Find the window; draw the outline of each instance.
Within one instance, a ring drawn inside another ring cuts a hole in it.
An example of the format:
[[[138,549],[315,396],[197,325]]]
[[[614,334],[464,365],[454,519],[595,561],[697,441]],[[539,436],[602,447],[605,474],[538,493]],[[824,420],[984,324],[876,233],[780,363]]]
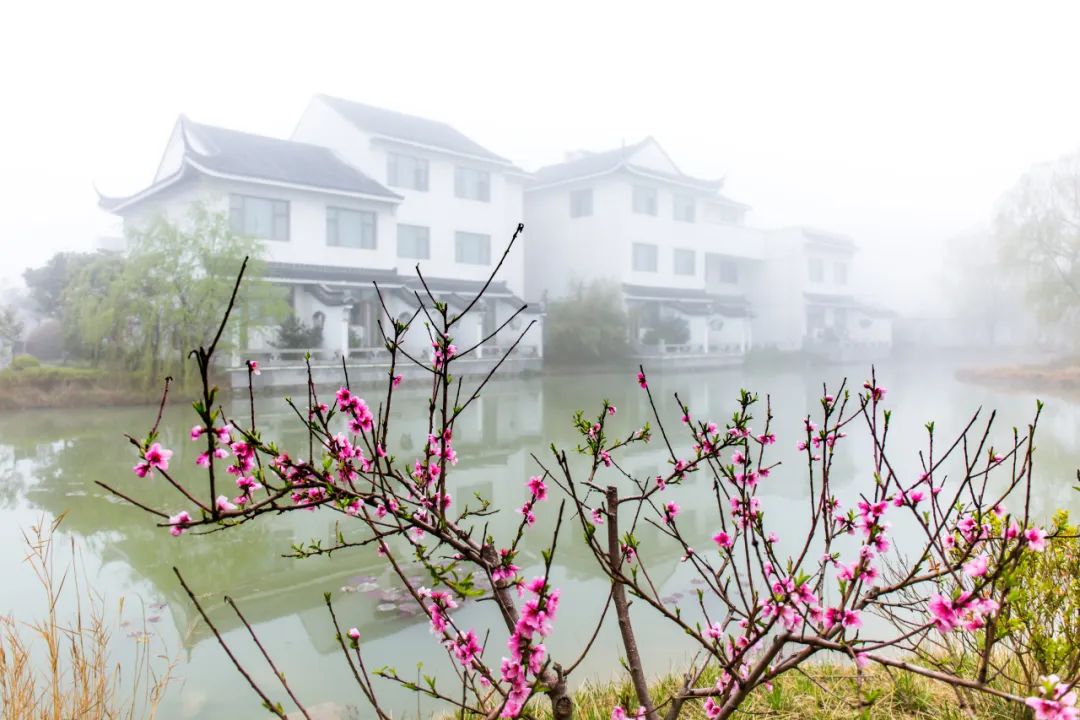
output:
[[[430,258],[430,231],[428,227],[403,224],[399,224],[397,228],[397,256],[403,258],[426,259]]]
[[[676,221],[696,222],[696,200],[691,196],[677,194],[674,195],[673,216]]]
[[[632,266],[634,271],[643,272],[656,272],[658,261],[658,250],[656,245],[637,243],[633,243],[633,249]]]
[[[821,258],[809,258],[808,265],[809,278],[811,282],[819,283],[824,281],[824,265]]]
[[[490,264],[490,235],[465,232],[457,232],[455,238],[455,261],[459,263],[486,265]]]
[[[426,159],[393,153],[388,153],[388,185],[428,192],[429,164]]]
[[[457,166],[455,170],[455,195],[459,198],[475,200],[486,202],[490,202],[490,172],[473,168]]]
[[[706,255],[705,264],[705,269],[706,283],[710,285],[721,284],[738,284],[738,265],[734,259],[724,256],[710,253]]]
[[[570,194],[570,217],[575,218],[589,216],[593,215],[593,190],[589,188],[572,191]]]
[[[639,186],[635,185],[633,188],[633,212],[640,214],[657,215],[658,201],[656,188],[645,186]]]
[[[353,210],[328,206],[326,216],[326,236],[328,245],[353,248],[370,249],[376,249],[377,243],[376,216],[374,212]]]
[[[676,248],[674,251],[673,259],[674,273],[678,275],[695,275],[695,264],[696,256],[693,250]]]
[[[840,261],[835,263],[834,268],[834,279],[837,285],[846,285],[848,280],[848,268],[845,262]]]
[[[281,241],[289,241],[289,205],[287,201],[233,194],[230,198],[230,227],[233,233],[245,237]]]

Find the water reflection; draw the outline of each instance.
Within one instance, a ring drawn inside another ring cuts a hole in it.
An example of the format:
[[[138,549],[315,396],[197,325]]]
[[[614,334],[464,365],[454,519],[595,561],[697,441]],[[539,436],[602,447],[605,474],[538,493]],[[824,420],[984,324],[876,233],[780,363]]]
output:
[[[240,648],[244,629],[220,599],[226,593],[236,600],[297,687],[312,701],[354,702],[347,670],[336,658],[337,648],[322,597],[331,591],[341,622],[360,627],[373,665],[395,665],[404,676],[421,657],[437,658],[425,673],[446,667],[436,653],[424,621],[387,593],[392,582],[381,561],[368,550],[300,561],[281,557],[294,542],[334,542],[336,514],[291,512],[227,532],[175,540],[141,512],[119,503],[93,482],[97,480],[132,490],[155,506],[174,507],[176,495],[159,482],[139,480],[129,471],[134,459],[120,434],[145,428],[152,420],[153,408],[7,414],[0,418],[0,508],[5,542],[0,571],[13,578],[23,557],[13,530],[39,514],[69,512],[66,529],[80,538],[108,593],[139,592],[146,603],[167,604],[154,628],[183,652],[182,685],[169,698],[164,717],[247,715],[259,708],[187,601],[172,571],[175,564],[206,601],[213,621]],[[476,493],[505,509],[525,500],[524,480],[536,471],[532,454],[547,460],[551,441],[570,449],[578,442],[570,423],[576,408],[598,413],[605,396],[619,408],[615,426],[627,432],[648,418],[649,406],[630,374],[576,374],[495,382],[463,418],[454,438],[461,460],[452,481],[456,504],[465,504]],[[817,408],[823,378],[833,387],[846,374],[861,385],[864,368],[747,369],[651,376],[650,383],[667,417],[674,444],[687,448],[671,394],[677,392],[695,417],[722,422],[731,415],[740,386],[772,395],[780,466],[763,486],[763,503],[776,509],[782,537],[796,537],[809,495],[793,445],[804,414]],[[923,422],[934,417],[941,432],[957,431],[976,407],[997,408],[1001,422],[992,439],[999,448],[1008,443],[1013,425],[1023,427],[1034,412],[1033,398],[956,383],[949,367],[932,369],[898,364],[880,369],[896,416],[891,438],[901,472],[918,472],[916,451],[924,442]],[[1036,463],[1035,513],[1047,516],[1055,507],[1077,507],[1077,494],[1071,491],[1080,457],[1077,432],[1080,406],[1050,400],[1043,419]],[[555,583],[563,589],[570,618],[551,638],[552,653],[574,656],[606,596],[607,586],[581,548],[576,523],[568,523],[557,561]],[[654,582],[672,602],[691,603],[693,586],[677,552],[651,552],[657,532],[647,526],[639,533]],[[684,510],[678,521],[687,536],[704,548],[715,529],[716,507],[703,480],[671,491]],[[404,461],[422,446],[427,430],[423,387],[396,396],[395,453]],[[268,436],[281,437],[293,456],[306,456],[306,436],[281,400],[259,400],[259,424]],[[832,476],[837,494],[852,494],[869,478],[868,445],[855,438],[837,457]],[[649,649],[653,671],[677,665],[686,647],[664,627],[648,622],[648,608],[635,609],[644,620],[640,642]],[[176,450],[173,467],[194,469],[197,450],[186,438],[193,416],[180,404],[169,409],[162,427],[162,443]],[[670,460],[660,441],[634,447],[620,462],[635,475],[656,476]],[[583,671],[609,677],[619,652],[613,628],[607,627]],[[540,521],[518,564],[535,570],[551,522],[549,516]],[[22,587],[0,589],[1,608],[31,612]],[[491,530],[497,536],[514,528],[519,516],[506,511],[493,520]],[[461,611],[464,623],[485,627],[485,609],[469,605]],[[389,705],[402,710],[416,708],[412,696],[390,691]],[[272,682],[271,674],[255,662],[255,678]],[[497,659],[503,640],[492,640],[492,659]],[[254,660],[252,651],[241,650],[240,657]],[[247,414],[242,401],[231,411]]]

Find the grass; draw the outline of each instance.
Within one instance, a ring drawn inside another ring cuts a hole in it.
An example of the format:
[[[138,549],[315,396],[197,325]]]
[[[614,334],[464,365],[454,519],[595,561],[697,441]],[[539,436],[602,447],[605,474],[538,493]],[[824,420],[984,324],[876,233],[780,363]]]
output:
[[[40,523],[23,536],[28,549],[27,560],[43,593],[46,610],[43,618],[25,623],[10,617],[0,617],[0,720],[149,720],[155,717],[159,703],[170,678],[172,663],[164,659],[165,670],[157,672],[148,642],[138,644],[134,662],[123,666],[113,659],[114,642],[102,597],[89,588],[73,543],[70,562],[57,570],[55,536],[63,515],[47,527]],[[62,620],[58,612],[61,602],[73,598],[72,618]]]
[[[1080,396],[1080,360],[1074,357],[1069,358],[1045,364],[1033,365],[1013,365],[968,369],[956,373],[959,379],[980,384],[1007,387],[1019,390],[1030,391],[1053,392],[1070,397]]]
[[[770,689],[763,687],[753,692],[735,717],[790,720],[1018,720],[1027,717],[1025,709],[987,696],[965,696],[966,708],[962,708],[957,694],[945,686],[906,672],[887,672],[883,669],[867,668],[859,682],[853,664],[815,664],[805,667],[805,673],[789,672],[779,678]],[[610,720],[613,706],[621,705],[632,713],[639,707],[631,685],[628,679],[609,683],[587,682],[574,693],[575,720]],[[673,673],[660,679],[653,686],[653,697],[662,700],[672,695],[681,687],[682,677]],[[705,718],[701,700],[684,704],[679,720],[701,720]],[[530,709],[537,720],[547,720],[551,717],[546,697],[530,703]],[[699,685],[711,684],[715,678],[704,677]]]
[[[131,375],[90,368],[41,365],[16,369],[11,367],[0,370],[0,410],[16,410],[36,408],[60,408],[152,404],[160,398],[160,386],[156,384],[153,388],[141,389],[141,383]]]

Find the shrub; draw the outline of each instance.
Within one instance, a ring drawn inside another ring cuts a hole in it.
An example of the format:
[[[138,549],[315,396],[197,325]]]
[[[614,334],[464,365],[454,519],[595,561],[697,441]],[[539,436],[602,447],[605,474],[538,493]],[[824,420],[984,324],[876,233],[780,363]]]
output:
[[[588,364],[609,362],[625,357],[627,353],[627,316],[623,305],[622,294],[617,285],[601,281],[595,281],[586,285],[580,283],[570,297],[549,302],[545,322],[545,356],[547,361],[556,364]]]
[[[311,349],[321,347],[323,332],[321,326],[307,326],[295,316],[291,315],[281,322],[277,330],[277,338],[273,346],[282,349]],[[350,344],[352,344],[351,333],[350,335]]]
[[[32,368],[36,368],[42,366],[39,359],[31,355],[25,354],[21,354],[15,356],[12,360],[9,367],[15,371],[20,371]]]

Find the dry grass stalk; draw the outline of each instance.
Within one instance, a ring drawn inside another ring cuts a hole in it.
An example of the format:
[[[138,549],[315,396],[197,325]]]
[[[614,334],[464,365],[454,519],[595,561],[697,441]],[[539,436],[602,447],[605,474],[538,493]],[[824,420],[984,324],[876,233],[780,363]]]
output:
[[[149,642],[138,642],[134,661],[123,666],[112,658],[113,636],[105,609],[104,597],[88,586],[83,565],[72,539],[70,559],[57,569],[55,535],[64,515],[47,525],[42,521],[23,534],[28,551],[26,559],[44,595],[46,611],[41,619],[26,623],[11,617],[0,618],[0,720],[148,720],[155,717],[174,664],[164,655],[153,656]],[[74,606],[71,619],[60,619],[61,599],[73,598]],[[118,617],[123,614],[123,599],[119,600]],[[144,625],[140,640],[149,638]],[[154,667],[158,664],[165,666],[160,672]]]

